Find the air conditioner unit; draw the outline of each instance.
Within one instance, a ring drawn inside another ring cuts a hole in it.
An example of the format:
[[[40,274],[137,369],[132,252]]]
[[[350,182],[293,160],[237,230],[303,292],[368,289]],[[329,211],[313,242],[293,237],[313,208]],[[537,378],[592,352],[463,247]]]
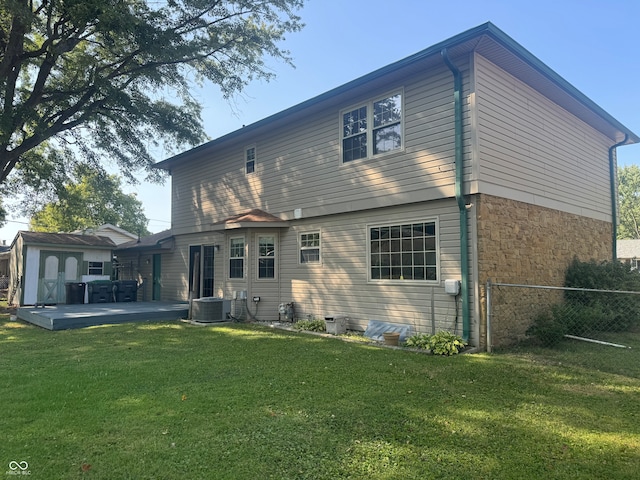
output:
[[[231,302],[232,301],[216,297],[205,297],[196,299],[192,300],[191,313],[191,320],[199,322],[221,322],[228,321],[231,310]]]

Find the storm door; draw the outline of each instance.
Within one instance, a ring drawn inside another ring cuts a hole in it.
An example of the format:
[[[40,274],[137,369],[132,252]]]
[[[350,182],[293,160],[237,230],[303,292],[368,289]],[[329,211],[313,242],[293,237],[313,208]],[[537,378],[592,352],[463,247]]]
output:
[[[153,266],[152,277],[153,279],[152,300],[156,300],[156,301],[161,299],[161,263],[161,254],[153,254]]]
[[[37,302],[40,304],[54,304],[66,302],[65,283],[70,282],[79,282],[81,278],[81,270],[83,254],[78,252],[69,252],[41,251],[38,281],[38,291]]]
[[[214,288],[214,261],[215,247],[212,245],[198,245],[189,247],[189,290],[191,298],[209,297],[213,296]]]

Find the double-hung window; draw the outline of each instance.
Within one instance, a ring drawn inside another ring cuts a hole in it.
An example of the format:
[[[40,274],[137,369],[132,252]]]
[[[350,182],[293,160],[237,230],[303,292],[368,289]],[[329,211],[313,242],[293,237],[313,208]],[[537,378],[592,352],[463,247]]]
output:
[[[403,148],[403,117],[402,92],[397,92],[390,95],[376,99],[354,108],[341,112],[342,159],[343,163],[363,158],[367,158],[393,151]]]
[[[244,278],[244,268],[245,246],[244,238],[231,238],[230,241],[229,266],[229,277],[232,279],[240,279]]]
[[[315,263],[320,263],[320,232],[312,232],[308,233],[300,233],[300,264]]]
[[[250,174],[255,172],[256,154],[256,147],[250,147],[245,150],[245,173]]]
[[[103,275],[104,267],[104,266],[103,262],[97,262],[92,261],[88,262],[88,275]]]
[[[275,235],[260,235],[258,238],[258,278],[263,279],[271,279],[275,278],[276,245],[275,239]]]
[[[395,280],[402,281],[438,281],[437,224],[435,220],[396,224],[369,226],[370,280],[375,281]]]

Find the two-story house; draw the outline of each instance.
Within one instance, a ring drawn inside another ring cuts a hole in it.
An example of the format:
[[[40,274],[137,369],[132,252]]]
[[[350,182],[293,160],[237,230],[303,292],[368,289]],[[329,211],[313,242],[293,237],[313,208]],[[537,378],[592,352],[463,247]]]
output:
[[[472,345],[483,345],[483,286],[488,278],[501,282],[561,285],[565,268],[572,258],[611,260],[615,220],[615,148],[640,141],[638,137],[494,25],[484,24],[281,112],[156,164],[172,177],[172,250],[161,253],[162,299],[179,300],[203,296],[245,298],[250,315],[261,320],[277,320],[280,305],[293,302],[297,318],[345,314],[350,328],[363,330],[371,319],[410,325],[414,332],[454,331],[469,339]]]

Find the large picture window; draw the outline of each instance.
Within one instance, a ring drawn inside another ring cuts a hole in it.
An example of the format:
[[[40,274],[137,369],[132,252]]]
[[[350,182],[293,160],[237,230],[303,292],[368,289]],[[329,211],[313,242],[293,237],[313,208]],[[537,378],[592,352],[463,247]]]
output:
[[[271,235],[258,236],[258,278],[265,279],[271,279],[275,278],[275,262],[276,258],[275,243],[275,236]]]
[[[320,263],[320,232],[313,232],[309,233],[300,233],[300,263],[304,264],[311,263]]]
[[[437,225],[435,221],[424,221],[390,225],[374,226],[369,226],[370,279],[375,281],[382,280],[417,281],[438,281]]]
[[[231,238],[230,241],[229,266],[229,277],[233,279],[239,279],[244,278],[244,268],[245,246],[244,238]]]
[[[372,101],[347,111],[342,112],[341,116],[342,148],[342,159],[344,163],[385,153],[403,148],[402,120],[403,122],[402,94],[398,92]]]

